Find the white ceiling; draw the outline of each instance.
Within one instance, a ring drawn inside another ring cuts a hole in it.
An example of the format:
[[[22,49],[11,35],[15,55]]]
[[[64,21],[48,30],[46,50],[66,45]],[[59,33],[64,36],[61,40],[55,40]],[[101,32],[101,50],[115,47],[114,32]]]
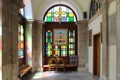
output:
[[[49,8],[54,5],[57,4],[62,3],[60,4],[64,4],[70,7],[74,10],[77,15],[78,20],[84,19],[83,18],[83,12],[85,11],[89,12],[90,1],[92,0],[31,0],[32,8],[32,14],[34,19],[43,20],[43,17],[48,8]],[[30,0],[25,0],[25,4],[27,5],[28,3],[29,2],[26,2]]]

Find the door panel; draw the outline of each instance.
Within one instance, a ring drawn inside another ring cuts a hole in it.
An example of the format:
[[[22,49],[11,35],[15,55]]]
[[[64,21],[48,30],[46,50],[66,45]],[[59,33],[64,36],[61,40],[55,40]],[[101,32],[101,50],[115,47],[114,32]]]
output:
[[[93,74],[96,75],[100,76],[100,34],[98,34],[94,36],[94,40],[93,51],[94,51],[93,54]]]

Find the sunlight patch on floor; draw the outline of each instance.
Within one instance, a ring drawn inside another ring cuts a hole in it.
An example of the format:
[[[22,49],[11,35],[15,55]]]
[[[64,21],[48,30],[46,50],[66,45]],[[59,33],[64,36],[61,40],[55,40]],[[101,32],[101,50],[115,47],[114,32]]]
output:
[[[50,77],[51,76],[55,76],[54,71],[50,71],[52,72],[39,72],[33,75],[33,79],[37,79]]]

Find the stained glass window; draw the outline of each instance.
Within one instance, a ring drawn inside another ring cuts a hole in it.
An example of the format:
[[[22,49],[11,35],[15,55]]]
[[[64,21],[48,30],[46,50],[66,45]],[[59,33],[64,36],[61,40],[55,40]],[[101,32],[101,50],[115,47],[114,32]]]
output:
[[[61,46],[61,56],[67,56],[67,46]]]
[[[24,56],[24,29],[22,25],[19,25],[18,28],[18,53],[19,59],[22,59]]]
[[[57,46],[54,46],[55,55],[60,56],[60,47],[56,45]]]
[[[46,33],[46,55],[50,57],[52,54],[52,31],[51,30],[47,30]]]
[[[75,22],[76,20],[76,18],[74,12],[72,10],[65,6],[54,6],[56,7],[52,7],[47,13],[45,17],[45,22],[59,22],[59,19],[61,19],[61,22]]]
[[[75,55],[75,30],[69,30],[69,55]]]
[[[45,33],[46,37],[46,46],[45,51],[46,49],[46,54],[49,58],[51,55],[55,55],[59,57],[60,56],[66,56],[71,55],[75,55],[75,30],[69,30],[68,33],[68,45],[54,45],[53,43],[53,39],[52,39],[54,34],[53,33],[52,31],[54,30],[46,30],[46,35]]]

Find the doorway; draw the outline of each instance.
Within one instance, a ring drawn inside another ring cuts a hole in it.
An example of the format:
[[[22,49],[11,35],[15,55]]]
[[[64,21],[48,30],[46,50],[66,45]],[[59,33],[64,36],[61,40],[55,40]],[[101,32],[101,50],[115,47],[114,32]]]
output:
[[[100,75],[100,33],[96,35],[94,35],[93,39],[94,37],[94,42],[93,45],[94,43],[93,48],[93,75],[101,76]]]

